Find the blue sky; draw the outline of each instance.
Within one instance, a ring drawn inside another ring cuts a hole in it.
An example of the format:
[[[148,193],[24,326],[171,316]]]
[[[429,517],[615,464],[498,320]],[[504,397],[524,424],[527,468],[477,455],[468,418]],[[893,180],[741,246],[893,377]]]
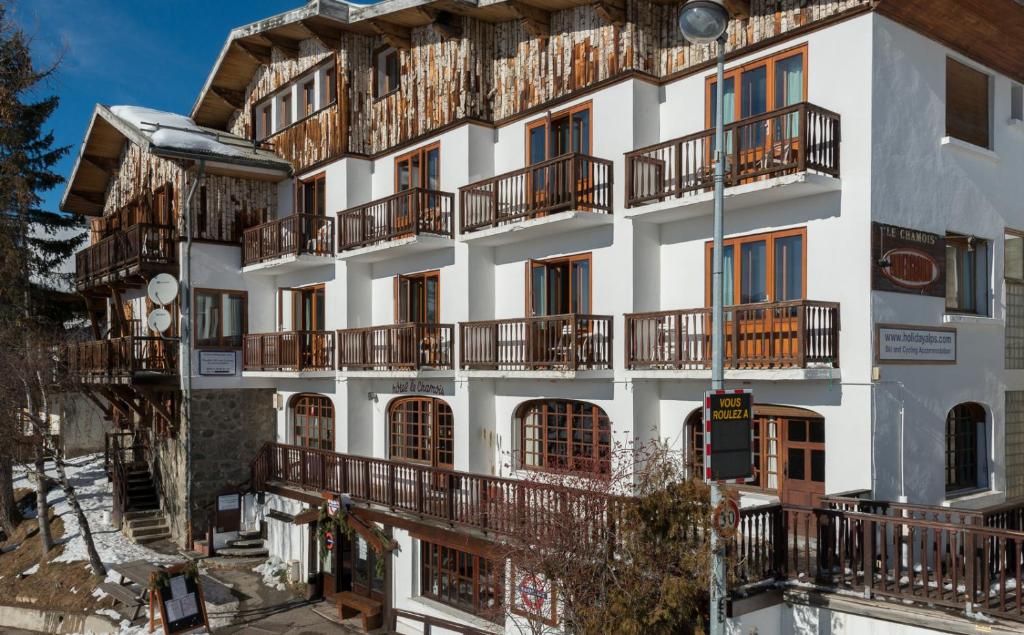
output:
[[[59,145],[72,145],[72,152],[57,168],[67,178],[71,170],[95,104],[131,104],[188,114],[231,28],[257,20],[303,4],[302,0],[14,0],[10,15],[33,39],[33,49],[37,65],[46,65],[61,57],[59,70],[46,91],[61,95],[60,107],[50,122]],[[56,210],[64,188],[59,187],[45,195],[47,209]]]

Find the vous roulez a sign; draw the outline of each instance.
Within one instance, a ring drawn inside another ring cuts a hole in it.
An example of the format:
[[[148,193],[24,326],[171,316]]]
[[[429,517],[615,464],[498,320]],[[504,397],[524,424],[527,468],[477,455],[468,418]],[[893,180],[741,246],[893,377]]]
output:
[[[924,327],[901,325],[879,324],[877,328],[876,359],[878,363],[931,364],[955,364],[957,359],[957,329],[946,327]]]
[[[752,391],[746,389],[705,391],[705,456],[706,480],[718,482],[744,482],[753,476],[752,445],[753,398]]]

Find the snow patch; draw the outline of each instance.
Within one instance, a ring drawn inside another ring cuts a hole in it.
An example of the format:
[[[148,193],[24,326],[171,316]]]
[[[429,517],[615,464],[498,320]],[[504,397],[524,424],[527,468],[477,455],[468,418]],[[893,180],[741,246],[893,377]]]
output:
[[[21,576],[29,576],[34,574],[38,572],[39,568],[39,564],[38,563],[22,572]]]
[[[190,117],[143,107],[131,106],[112,106],[110,111],[136,128],[155,145],[160,147],[211,153],[224,156],[245,157],[252,158],[254,151],[252,144],[238,137],[201,128]]]
[[[261,575],[263,583],[266,586],[282,591],[286,588],[282,580],[286,576],[287,566],[285,562],[275,557],[271,557],[270,559],[254,568],[253,571]]]

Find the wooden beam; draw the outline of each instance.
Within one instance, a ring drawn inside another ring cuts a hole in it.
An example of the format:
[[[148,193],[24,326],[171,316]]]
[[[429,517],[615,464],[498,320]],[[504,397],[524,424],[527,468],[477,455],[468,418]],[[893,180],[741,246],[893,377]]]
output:
[[[258,64],[269,65],[272,60],[271,52],[269,47],[265,47],[235,39],[234,43],[240,50]]]
[[[76,190],[71,194],[89,203],[103,206],[105,200],[105,195],[101,192],[91,192],[79,190]]]
[[[733,18],[749,18],[751,13],[751,0],[724,0],[725,7]]]
[[[112,406],[108,404],[105,404],[93,393],[91,388],[87,385],[81,385],[80,392],[100,410],[104,415],[105,420],[112,420]]]
[[[110,310],[113,320],[114,333],[118,336],[126,336],[131,334],[127,325],[124,319],[122,300],[117,286],[112,284],[109,287],[111,291],[111,296],[113,304]]]
[[[318,24],[309,19],[305,19],[298,22],[299,26],[309,33],[311,37],[316,38],[326,49],[336,49],[340,43],[343,31]]]
[[[226,104],[236,110],[244,108],[245,103],[244,92],[239,90],[234,90],[215,86],[211,86],[210,92]]]
[[[603,19],[606,23],[614,25],[621,25],[625,23],[626,19],[626,12],[624,0],[599,0],[591,5],[597,15]]]
[[[287,57],[291,59],[297,59],[299,55],[299,41],[290,38],[286,38],[270,32],[265,32],[258,35],[257,37],[268,43],[272,48],[276,48],[282,52]]]
[[[436,11],[436,13],[430,26],[443,40],[455,39],[461,37],[462,33],[462,26],[460,17],[448,11]]]
[[[131,411],[138,413],[140,417],[144,416],[143,412],[132,402],[130,398],[126,399],[119,395],[112,386],[97,386],[96,390],[107,399],[123,414],[128,417]]]
[[[82,160],[101,170],[109,172],[116,171],[118,167],[118,160],[115,158],[103,157],[95,154],[83,153],[82,156]]]
[[[550,34],[550,12],[513,0],[508,5],[513,14],[519,19],[528,33],[537,38],[544,39],[548,38]]]
[[[407,49],[411,48],[411,33],[410,29],[395,24],[376,19],[369,22],[372,29],[386,41],[388,45],[396,49]]]
[[[152,394],[149,390],[136,387],[136,392],[144,399],[157,415],[161,416],[169,425],[173,425],[174,421],[173,414],[164,407],[157,394]]]

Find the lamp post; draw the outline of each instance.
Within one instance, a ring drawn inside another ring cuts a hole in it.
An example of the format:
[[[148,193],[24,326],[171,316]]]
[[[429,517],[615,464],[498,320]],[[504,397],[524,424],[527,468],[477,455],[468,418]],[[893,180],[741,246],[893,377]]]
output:
[[[717,64],[714,149],[714,208],[712,274],[712,390],[724,389],[723,288],[724,178],[724,104],[724,53],[729,14],[722,0],[688,0],[681,10],[678,21],[679,30],[687,40],[696,43],[717,42]],[[710,635],[725,635],[725,610],[726,584],[724,547],[718,544],[717,530],[711,531],[712,566],[710,588]],[[712,480],[710,484],[710,500],[712,508],[718,507],[721,497],[719,486]]]

